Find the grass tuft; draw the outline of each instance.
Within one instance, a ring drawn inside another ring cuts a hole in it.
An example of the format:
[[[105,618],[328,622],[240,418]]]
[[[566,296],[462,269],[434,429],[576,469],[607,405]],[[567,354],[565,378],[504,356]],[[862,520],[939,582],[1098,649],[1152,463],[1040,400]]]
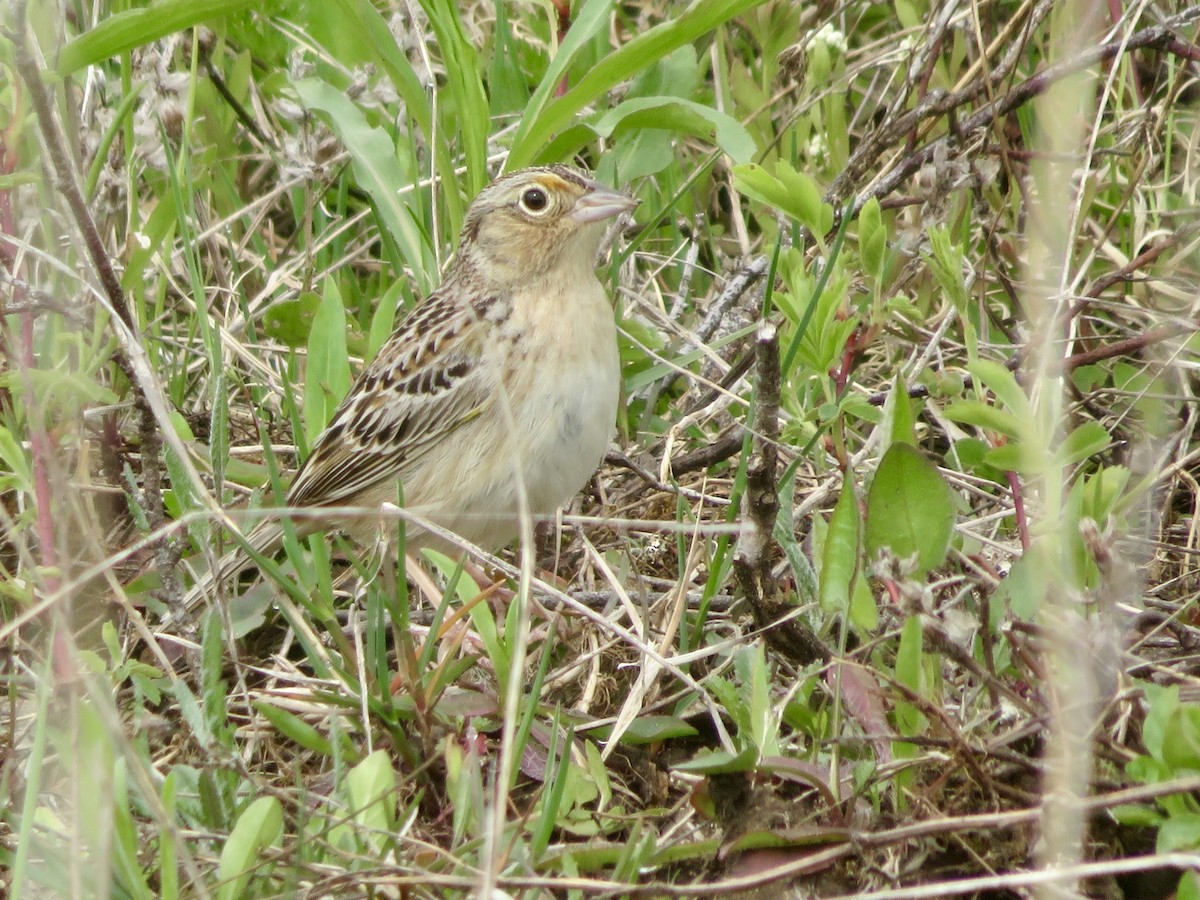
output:
[[[400,896],[722,896],[788,890],[819,897],[950,896],[1021,890],[1126,897],[1200,896],[1200,711],[1192,656],[1197,637],[1196,420],[1198,9],[1033,3],[803,5],[786,2],[471,4],[164,2],[59,9],[17,0],[0,18],[0,673],[0,881],[7,896],[161,897]],[[365,553],[338,536],[295,537],[196,621],[159,628],[188,584],[277,502],[340,398],[401,317],[437,284],[471,198],[501,171],[555,160],[578,162],[644,201],[608,244],[600,268],[619,316],[624,397],[614,449],[545,547],[528,541],[493,558],[406,557],[402,504],[387,512],[380,545]]]

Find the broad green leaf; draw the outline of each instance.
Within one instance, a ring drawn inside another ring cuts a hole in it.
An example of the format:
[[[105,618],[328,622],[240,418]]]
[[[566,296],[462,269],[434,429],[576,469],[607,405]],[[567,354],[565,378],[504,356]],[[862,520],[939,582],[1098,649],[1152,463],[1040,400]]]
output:
[[[1179,813],[1168,818],[1159,829],[1156,842],[1156,852],[1161,853],[1170,853],[1180,851],[1193,851],[1200,848],[1200,813]]]
[[[374,830],[386,832],[392,827],[396,802],[397,779],[390,758],[384,750],[376,750],[351,770],[346,779],[348,798],[352,813],[360,824]]]
[[[747,130],[733,117],[707,106],[685,99],[670,97],[652,97],[628,100],[601,118],[595,127],[602,136],[607,128],[615,137],[624,131],[644,128],[657,128],[670,130],[699,137],[720,149],[736,162],[749,161],[757,151],[755,141]]]
[[[818,239],[824,236],[832,224],[832,208],[822,203],[820,190],[812,178],[796,170],[785,161],[781,160],[776,165],[775,174],[798,213],[797,218]]]
[[[1070,373],[1072,384],[1082,393],[1088,393],[1108,384],[1112,375],[1106,366],[1098,364],[1076,366]]]
[[[754,140],[742,125],[730,116],[690,100],[666,96],[633,98],[620,104],[592,123],[583,123],[564,132],[540,158],[562,159],[574,153],[595,136],[616,138],[627,132],[639,132],[646,129],[658,129],[692,135],[718,147],[737,162],[749,161],[757,151]]]
[[[916,444],[915,427],[911,400],[908,395],[907,383],[902,374],[898,373],[891,394],[888,401],[891,408],[891,443],[897,443]]]
[[[416,130],[426,137],[443,184],[451,187],[442,194],[448,215],[447,228],[453,234],[461,226],[464,204],[457,188],[458,179],[456,164],[447,141],[433,139],[437,131],[431,98],[382,14],[370,0],[327,0],[322,3],[301,3],[297,9],[311,12],[303,21],[306,32],[348,71],[365,64],[376,66],[386,73],[402,100],[405,114],[412,117]],[[477,180],[485,175],[468,175]],[[427,293],[426,287],[422,284],[422,293]]]
[[[984,463],[1002,472],[1014,472],[1025,475],[1035,475],[1044,471],[1049,461],[1039,454],[1036,449],[1024,443],[1014,441],[999,446],[988,451],[983,458]]]
[[[604,178],[610,183],[623,184],[635,181],[663,172],[675,163],[676,155],[674,136],[668,131],[652,128],[643,128],[624,135],[615,141],[611,151],[613,176]],[[601,163],[606,167],[608,162],[607,156]],[[543,159],[552,158],[548,153]]]
[[[310,291],[302,293],[297,297],[272,303],[263,316],[263,330],[267,336],[279,341],[292,348],[297,349],[304,346],[311,335],[313,318],[321,300],[320,295]]]
[[[1083,501],[1081,505],[1082,514],[1090,517],[1103,526],[1109,517],[1118,513],[1118,508],[1131,475],[1130,469],[1122,466],[1105,466],[1083,482]]]
[[[745,772],[755,769],[759,756],[757,750],[751,745],[735,754],[724,751],[702,752],[691,760],[672,766],[675,771],[702,774],[715,774]]]
[[[921,577],[944,560],[948,551],[955,521],[955,506],[951,490],[934,465],[915,448],[907,444],[899,443],[891,445],[881,461],[870,488],[867,500],[866,543],[868,557],[872,558],[885,546],[899,559],[916,556],[916,577]]]
[[[304,396],[305,433],[310,445],[329,422],[334,411],[349,389],[351,382],[351,375],[346,342],[346,317],[342,299],[332,278],[328,278],[325,283],[322,300],[314,316],[309,339]]]
[[[97,379],[85,373],[63,371],[56,369],[27,368],[20,371],[12,370],[0,375],[0,388],[5,388],[15,393],[29,390],[43,408],[56,407],[55,412],[61,415],[69,415],[88,406],[114,404],[118,402],[117,396]]]
[[[987,388],[995,395],[1000,405],[1009,412],[1026,421],[1032,421],[1032,411],[1028,397],[1017,382],[1014,374],[1001,364],[988,360],[979,359],[969,364],[968,370],[977,384]]]
[[[583,747],[585,754],[585,767],[589,777],[599,792],[599,808],[603,809],[608,807],[612,800],[612,784],[607,766],[600,750],[594,742],[589,740],[583,740]]]
[[[1095,421],[1087,421],[1071,432],[1063,443],[1055,452],[1056,463],[1062,466],[1069,466],[1087,459],[1107,448],[1111,442],[1109,434],[1102,424]]]
[[[906,620],[902,628],[895,663],[895,676],[898,681],[919,696],[923,695],[922,675],[923,667],[923,636],[920,617],[912,614]],[[897,730],[906,737],[912,737],[920,734],[925,730],[926,722],[924,715],[912,704],[903,701],[897,703],[895,713]]]
[[[780,180],[762,166],[754,163],[734,166],[733,171],[736,189],[743,194],[798,219],[801,213],[798,207],[793,205],[793,200]]]
[[[218,877],[222,883],[217,895],[220,900],[234,900],[247,896],[246,890],[252,876],[260,868],[262,852],[277,842],[282,834],[283,820],[281,804],[274,796],[264,796],[255,800],[242,812],[225,842],[221,854],[218,870]]]
[[[1162,753],[1162,761],[1170,767],[1178,774],[1182,769],[1191,772],[1200,771],[1200,706],[1185,704],[1174,709],[1167,721],[1163,736]]]
[[[0,465],[14,476],[14,486],[27,493],[31,492],[32,486],[32,472],[29,459],[24,448],[11,431],[5,428],[0,428]]]
[[[833,60],[829,46],[824,40],[815,40],[809,42],[807,49],[808,56],[807,61],[807,77],[811,83],[826,83],[832,74]]]
[[[874,634],[878,624],[878,609],[875,596],[867,579],[859,578],[855,580],[851,594],[851,602],[849,614],[850,624],[861,634]]]
[[[945,408],[944,415],[950,420],[987,429],[1000,434],[1019,439],[1025,437],[1028,431],[1027,425],[1009,412],[979,401],[971,400],[956,401]]]
[[[318,753],[329,756],[333,755],[333,748],[329,741],[314,727],[290,712],[263,700],[256,700],[253,704],[255,709],[263,715],[277,731],[301,746]]]
[[[252,5],[269,8],[262,10],[267,15],[273,14],[274,3],[255,3],[251,0],[209,0],[201,4],[193,0],[161,0],[143,8],[126,10],[107,17],[93,28],[68,42],[61,48],[55,69],[62,78],[80,68],[100,62],[150,43],[172,33],[237,12]]]
[[[898,19],[905,30],[920,28],[924,20],[924,4],[915,2],[911,0],[895,0],[894,5]]]
[[[372,315],[368,337],[366,361],[372,360],[395,328],[398,308],[405,293],[406,283],[402,280],[397,280],[384,294],[379,300]]]
[[[1174,777],[1172,770],[1159,761],[1148,756],[1137,756],[1126,765],[1126,771],[1130,778],[1139,783],[1146,784],[1154,784],[1169,780]]]
[[[953,453],[946,458],[956,461],[960,472],[973,474],[1000,483],[1007,483],[1002,473],[984,462],[986,456],[991,448],[985,441],[972,437],[967,437],[954,442]]]
[[[852,478],[844,477],[842,489],[830,519],[823,549],[819,591],[821,605],[824,610],[831,612],[846,610],[849,606],[852,586],[859,570],[859,554],[862,530],[857,497]]]
[[[698,734],[697,728],[677,716],[660,715],[638,716],[629,725],[620,737],[621,743],[636,744],[645,744],[670,739],[693,737]],[[587,733],[603,740],[611,733],[611,727],[590,729]]]
[[[722,852],[738,853],[767,848],[783,848],[794,849],[818,846],[827,846],[850,841],[849,829],[839,827],[813,828],[802,826],[791,828],[778,826],[773,828],[755,828],[742,832],[722,845]]]
[[[881,220],[881,210],[878,200],[872,196],[859,212],[858,223],[859,253],[863,263],[863,267],[873,278],[878,279],[882,273],[886,247],[887,234]]]
[[[1034,552],[1018,558],[1000,584],[996,596],[999,601],[1006,602],[1015,617],[1024,621],[1032,620],[1040,610],[1045,591],[1042,563],[1038,553]]]
[[[771,174],[762,166],[755,164],[735,165],[733,169],[737,189],[749,197],[769,205],[805,226],[819,240],[832,225],[833,209],[827,204],[822,203],[819,190],[813,180],[781,161],[776,166],[775,173]]]
[[[1165,821],[1164,816],[1152,807],[1135,804],[1120,804],[1108,808],[1108,812],[1117,823],[1126,826],[1144,828],[1150,827],[1157,828]]]

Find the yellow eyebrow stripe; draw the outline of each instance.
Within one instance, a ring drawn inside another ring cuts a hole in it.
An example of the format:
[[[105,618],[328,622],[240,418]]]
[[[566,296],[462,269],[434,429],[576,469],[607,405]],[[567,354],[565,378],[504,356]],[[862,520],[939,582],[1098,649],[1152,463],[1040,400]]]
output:
[[[556,174],[547,172],[538,174],[535,180],[543,187],[549,191],[554,192],[560,192],[566,190],[571,186],[570,183]]]

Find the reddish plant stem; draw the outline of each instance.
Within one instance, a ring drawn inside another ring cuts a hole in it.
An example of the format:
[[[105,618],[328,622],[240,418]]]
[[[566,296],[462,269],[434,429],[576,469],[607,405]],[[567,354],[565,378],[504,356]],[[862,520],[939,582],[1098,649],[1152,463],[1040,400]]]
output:
[[[829,373],[834,382],[836,390],[836,396],[840,398],[844,393],[862,350],[878,336],[880,328],[873,326],[859,326],[850,335],[844,347],[838,367]]]
[[[55,446],[38,406],[29,375],[36,367],[36,357],[34,352],[35,314],[27,309],[20,316],[19,350],[15,356],[19,363],[23,386],[23,399],[30,443],[38,556],[42,570],[40,580],[42,589],[49,594],[60,590],[59,560],[55,536],[51,474]],[[27,307],[27,289],[18,276],[15,245],[3,238],[15,234],[15,220],[12,214],[11,197],[9,191],[0,191],[0,263],[13,279],[13,306]],[[76,672],[71,645],[64,628],[56,628],[52,640],[53,668],[61,684],[73,680]],[[0,173],[9,174],[15,169],[16,154],[4,146],[0,146]],[[60,606],[54,612],[55,621],[70,622],[69,613]]]
[[[1136,336],[1117,341],[1075,354],[1063,360],[1051,369],[1055,372],[1070,372],[1081,366],[1136,352],[1154,344],[1162,342],[1181,335],[1193,332],[1197,329],[1196,323],[1190,321],[1185,323],[1176,323],[1160,326]]]
[[[1098,299],[1110,287],[1120,282],[1131,280],[1134,274],[1156,260],[1167,250],[1178,245],[1182,236],[1194,229],[1186,227],[1175,233],[1169,235],[1158,241],[1118,269],[1097,278],[1084,294],[1084,298],[1071,306],[1066,317],[1068,321],[1078,316],[1090,306],[1092,300]]]
[[[13,44],[15,66],[25,86],[43,142],[54,184],[69,208],[83,241],[89,259],[111,308],[136,341],[140,341],[140,331],[113,264],[82,192],[67,146],[67,139],[37,59],[30,45],[26,0],[13,3],[12,30],[7,35]],[[162,479],[162,436],[143,384],[127,354],[118,349],[113,352],[113,360],[129,381],[132,400],[138,418],[142,487],[139,499],[151,529],[159,528],[164,519],[161,491]],[[173,561],[165,541],[160,542],[156,552],[161,575],[168,586],[174,582]]]
[[[884,578],[881,582],[886,591],[890,602],[892,606],[898,609],[902,606],[903,597],[899,586],[895,580],[890,578]]]
[[[53,442],[38,408],[29,375],[36,367],[34,348],[34,313],[25,310],[20,316],[20,345],[16,357],[20,362],[23,387],[23,398],[30,441],[36,521],[40,563],[44,569],[43,582],[46,590],[52,592],[58,589],[58,560],[52,507],[51,464],[54,454]],[[28,298],[26,287],[17,270],[18,262],[15,243],[3,238],[15,236],[16,223],[12,205],[11,190],[0,190],[0,265],[12,278],[12,300],[15,307],[26,307]],[[11,135],[0,136],[0,174],[10,175],[16,170],[17,156]]]
[[[861,327],[855,329],[849,336],[845,344],[837,367],[830,371],[830,376],[833,381],[835,389],[835,396],[841,397],[848,382],[849,374],[853,367],[857,354],[862,330]]]
[[[1171,38],[1166,41],[1165,48],[1168,52],[1186,59],[1194,63],[1200,63],[1200,48],[1194,44],[1188,43],[1178,38]]]
[[[560,47],[568,32],[571,24],[570,0],[550,0],[557,14],[557,42]],[[567,93],[569,86],[569,77],[565,74],[555,90],[555,97],[561,97]]]
[[[1028,552],[1031,545],[1022,488],[1019,476],[1016,472],[1011,471],[1006,473],[1014,503],[1014,513],[1023,552]]]
[[[20,358],[24,385],[23,400],[25,407],[31,449],[33,482],[36,513],[36,527],[41,565],[46,569],[43,580],[46,591],[52,593],[58,590],[59,582],[56,572],[59,564],[55,540],[55,532],[52,508],[51,462],[54,455],[53,441],[42,419],[29,376],[36,367],[34,351],[34,316],[28,312],[21,315],[21,335]],[[14,293],[24,293],[24,287],[18,287]]]

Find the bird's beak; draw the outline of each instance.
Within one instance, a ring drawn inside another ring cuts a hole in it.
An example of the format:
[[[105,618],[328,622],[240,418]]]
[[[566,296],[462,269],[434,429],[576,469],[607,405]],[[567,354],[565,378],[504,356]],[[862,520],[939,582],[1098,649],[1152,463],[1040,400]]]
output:
[[[572,220],[580,224],[595,223],[618,215],[636,208],[640,201],[618,191],[594,183],[590,190],[577,200],[571,214]]]

